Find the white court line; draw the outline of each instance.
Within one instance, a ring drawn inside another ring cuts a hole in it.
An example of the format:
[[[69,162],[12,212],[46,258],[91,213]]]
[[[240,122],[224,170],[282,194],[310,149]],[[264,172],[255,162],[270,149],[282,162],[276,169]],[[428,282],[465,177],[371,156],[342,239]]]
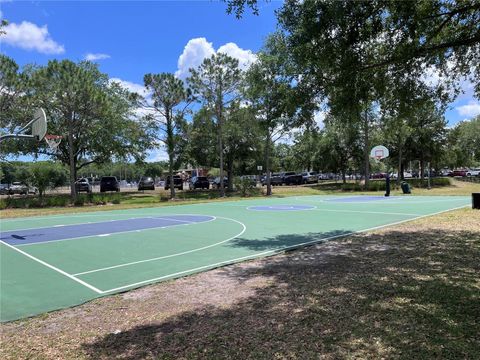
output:
[[[257,258],[263,255],[273,254],[305,246],[310,244],[328,241],[336,238],[345,237],[353,234],[365,232],[392,226],[427,217],[437,215],[442,213],[459,209],[466,207],[471,205],[465,205],[463,206],[441,211],[435,213],[424,215],[418,217],[387,224],[365,229],[342,234],[310,241],[282,248],[267,251],[251,255],[219,262],[214,264],[210,264],[195,268],[182,271],[134,283],[102,291],[102,294],[108,293],[133,287],[180,275],[189,273],[205,269],[217,267],[223,265],[235,263],[239,261],[253,258]]]
[[[0,239],[0,243],[10,248],[31,259],[57,272],[84,286],[90,289],[99,294],[105,293],[104,292],[82,280],[81,280],[70,274],[50,264],[31,255],[1,240]]]
[[[216,219],[216,217],[208,215],[211,219],[206,221],[198,222],[189,222],[180,224],[172,225],[166,225],[168,226],[163,225],[158,227],[154,227],[134,230],[130,230],[113,233],[116,234],[123,234],[127,233],[145,231],[165,228],[181,226],[185,226],[197,224],[207,223]],[[67,241],[85,238],[93,238],[101,235],[86,235],[88,236],[83,236],[54,240],[38,242],[34,243],[20,244],[16,245],[16,247],[22,247],[29,246],[38,245],[57,242]],[[172,219],[155,217],[157,219],[170,220]],[[198,216],[207,216],[205,215],[197,215]],[[8,232],[15,231],[16,230],[12,230]],[[192,214],[188,214],[191,216]],[[172,215],[175,216],[177,215]],[[30,229],[33,230],[35,229]]]
[[[305,206],[311,206],[311,207],[303,209],[285,209],[286,206],[291,206],[291,205],[279,204],[277,205],[253,205],[246,207],[246,210],[252,211],[265,212],[274,212],[272,213],[285,211],[286,212],[301,211],[305,211],[314,210],[318,207],[310,205],[302,205]],[[256,209],[253,207],[265,207],[265,208],[269,207],[271,209]],[[285,207],[283,209],[274,207],[281,206]],[[292,205],[294,206],[303,206],[301,205]]]
[[[374,205],[383,204],[398,204],[403,205],[431,203],[449,202],[464,201],[470,201],[462,196],[462,198],[439,199],[437,200],[422,200],[422,198],[428,198],[431,196],[422,196],[400,197],[395,197],[388,199],[381,200],[359,201],[334,201],[337,200],[349,198],[360,198],[363,196],[370,196],[368,195],[355,195],[349,196],[345,195],[326,199],[312,199],[311,196],[305,196],[305,199],[301,196],[296,196],[295,199],[301,201],[312,203],[326,202],[330,203],[335,202],[339,204],[376,204]],[[421,200],[419,201],[414,201],[410,200],[404,201],[408,199]]]
[[[350,210],[330,209],[326,209],[318,208],[314,210],[320,211],[331,212],[336,212],[355,213],[376,214],[389,215],[393,215],[412,216],[422,216],[422,214],[405,213],[387,212],[366,211],[358,210]]]
[[[219,245],[225,243],[234,239],[242,235],[246,230],[246,226],[241,222],[230,218],[218,217],[216,218],[223,219],[235,222],[239,224],[243,227],[242,231],[236,235],[225,240],[206,246],[199,248],[186,251],[169,255],[158,257],[126,263],[107,267],[86,271],[74,274],[74,276],[77,276],[92,273],[108,270],[116,268],[124,267],[137,264],[160,260],[164,259],[183,255],[199,251]]]

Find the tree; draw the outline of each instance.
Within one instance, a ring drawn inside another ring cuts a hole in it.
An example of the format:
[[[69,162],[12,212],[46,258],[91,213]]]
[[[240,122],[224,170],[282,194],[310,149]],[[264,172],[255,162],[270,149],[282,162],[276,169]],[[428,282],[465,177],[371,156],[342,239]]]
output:
[[[216,151],[218,141],[217,140],[217,131],[213,114],[208,108],[203,107],[194,113],[192,121],[188,124],[188,144],[187,148],[188,156],[188,161],[195,166],[203,166],[214,167],[218,162],[218,151]]]
[[[220,174],[220,179],[224,179],[224,140],[223,125],[225,121],[226,113],[228,106],[239,98],[239,92],[242,76],[238,60],[222,53],[218,53],[209,58],[204,59],[201,65],[196,69],[190,69],[191,76],[187,80],[191,87],[194,94],[203,102],[203,106],[207,108],[214,116],[216,121]],[[225,191],[223,181],[220,181],[220,195],[225,197]]]
[[[31,175],[30,178],[30,183],[38,188],[40,199],[44,196],[46,190],[52,188],[56,187],[61,186],[65,183],[67,179],[67,175],[64,168],[58,164],[53,163],[49,162],[38,162],[32,164],[30,168]]]
[[[229,191],[233,190],[234,169],[236,165],[241,166],[250,159],[255,159],[258,148],[260,139],[258,135],[259,133],[258,124],[256,120],[255,115],[251,108],[245,107],[241,107],[239,102],[234,102],[229,107],[224,128],[225,150],[225,162],[227,170],[228,182],[228,187]]]
[[[192,99],[190,90],[185,88],[182,80],[177,78],[172,73],[163,73],[159,74],[145,74],[144,79],[145,87],[152,92],[153,108],[155,115],[150,115],[157,126],[156,127],[163,135],[158,139],[166,145],[169,161],[170,197],[175,199],[175,191],[173,178],[175,169],[179,169],[175,165],[177,159],[182,152],[179,146],[184,138],[182,132],[185,128],[185,114]]]
[[[14,60],[4,55],[0,55],[0,128],[4,131],[11,133],[20,126],[25,125],[33,114],[29,105],[28,86],[29,76],[28,71],[20,71],[19,67]],[[3,150],[4,153],[16,150]]]
[[[272,194],[270,179],[271,166],[270,157],[273,144],[281,138],[288,131],[295,126],[299,126],[308,119],[309,113],[300,111],[296,103],[308,104],[308,100],[302,101],[305,94],[301,92],[299,87],[294,87],[295,80],[284,66],[283,60],[284,56],[284,40],[281,34],[274,34],[268,39],[264,49],[258,55],[258,59],[249,69],[246,74],[246,82],[244,90],[245,95],[255,112],[257,120],[264,138],[264,162],[266,174],[267,196]],[[307,109],[306,105],[301,110]]]
[[[477,115],[476,117],[468,121],[464,121],[460,122],[450,129],[447,136],[447,146],[443,163],[451,168],[462,167],[475,167],[480,166],[480,115]]]
[[[56,153],[52,152],[45,147],[38,149],[38,153],[42,153],[51,156],[69,166],[69,172],[71,192],[72,197],[76,198],[75,182],[77,178],[77,171],[90,164],[106,162],[116,158],[122,158],[133,157],[139,159],[144,157],[146,148],[151,147],[151,134],[146,126],[136,121],[131,112],[136,105],[136,98],[117,83],[111,83],[106,75],[101,73],[95,64],[88,62],[75,63],[69,60],[57,61],[49,61],[48,65],[35,71],[32,76],[35,103],[45,109],[48,119],[48,132],[65,136]]]

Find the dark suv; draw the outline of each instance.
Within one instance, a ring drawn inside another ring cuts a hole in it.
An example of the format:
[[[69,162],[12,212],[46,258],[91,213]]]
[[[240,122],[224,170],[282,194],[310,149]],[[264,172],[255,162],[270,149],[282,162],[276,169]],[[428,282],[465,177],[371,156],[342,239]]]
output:
[[[146,177],[144,176],[140,178],[138,185],[138,189],[139,191],[144,190],[155,190],[155,188],[154,181],[152,177]]]
[[[173,175],[174,187],[174,188],[178,188],[179,190],[183,190],[183,181],[181,177],[175,175],[174,177]],[[165,180],[165,190],[168,190],[170,187],[170,178],[168,175],[167,178]]]
[[[199,188],[204,189],[209,189],[210,184],[207,178],[208,177],[200,176],[196,176],[192,178],[189,184],[189,188],[191,189],[195,189]]]
[[[100,192],[113,191],[119,192],[120,190],[120,186],[118,181],[116,177],[114,176],[105,176],[101,178],[100,183]]]
[[[303,178],[301,174],[297,174],[294,172],[285,172],[282,177],[282,180],[285,185],[298,185],[302,184],[303,180]]]
[[[90,183],[87,178],[79,178],[75,183],[75,187],[77,192],[83,192],[92,193],[92,187]]]
[[[283,181],[282,176],[280,173],[272,173],[270,177],[270,183],[273,187],[274,186],[282,185]],[[266,175],[261,179],[262,186],[266,186],[267,184],[267,177]]]

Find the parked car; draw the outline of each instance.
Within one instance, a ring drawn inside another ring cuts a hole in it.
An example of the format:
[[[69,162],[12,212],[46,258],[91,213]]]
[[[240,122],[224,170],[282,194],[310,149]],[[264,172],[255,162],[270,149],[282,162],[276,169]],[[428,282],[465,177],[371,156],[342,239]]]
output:
[[[386,178],[386,173],[374,173],[370,175],[370,178],[373,179],[382,179]]]
[[[9,189],[9,194],[16,194],[27,195],[28,193],[29,187],[25,184],[21,182],[13,182]]]
[[[120,186],[118,181],[116,177],[114,176],[105,176],[101,178],[100,183],[100,192],[113,191],[119,192],[120,190]]]
[[[155,190],[155,188],[154,181],[152,177],[148,177],[142,176],[139,181],[138,184],[138,189],[139,191],[146,190]]]
[[[456,176],[460,177],[464,177],[467,176],[467,170],[459,169],[455,170],[453,170],[450,176],[456,177]]]
[[[212,186],[218,189],[220,188],[220,177],[216,177],[213,181]],[[228,179],[225,175],[223,183],[224,184],[224,188],[227,188],[228,186]]]
[[[473,169],[469,169],[466,174],[466,176],[478,176],[476,177],[480,176],[480,168],[475,168]]]
[[[282,174],[278,173],[272,173],[270,177],[270,184],[273,186],[283,185],[283,179]],[[267,184],[267,175],[263,176],[261,180],[262,186],[268,185]]]
[[[317,172],[306,172],[302,173],[302,180],[303,184],[319,183],[318,182],[318,176]]]
[[[445,169],[441,169],[438,173],[439,176],[451,176],[452,170],[451,170],[447,168],[443,168]]]
[[[7,184],[0,184],[0,195],[8,195],[9,193],[9,185]]]
[[[183,190],[183,181],[181,177],[177,175],[175,175],[173,176],[174,188],[178,188],[179,190]],[[165,190],[169,190],[170,188],[170,179],[168,176],[165,180]]]
[[[405,179],[409,178],[413,178],[413,174],[410,172],[404,172],[403,177]],[[391,176],[392,179],[397,179],[398,177],[398,173],[392,173]]]
[[[294,172],[284,172],[282,176],[282,180],[283,184],[288,185],[298,185],[302,184],[303,180],[303,178],[301,174],[297,174]]]
[[[203,176],[195,176],[193,177],[192,177],[189,183],[189,188],[192,189],[198,189],[196,188],[205,189],[209,189],[210,185],[210,183],[207,177]]]
[[[75,187],[77,192],[83,192],[92,193],[92,186],[87,178],[79,178],[75,183]]]

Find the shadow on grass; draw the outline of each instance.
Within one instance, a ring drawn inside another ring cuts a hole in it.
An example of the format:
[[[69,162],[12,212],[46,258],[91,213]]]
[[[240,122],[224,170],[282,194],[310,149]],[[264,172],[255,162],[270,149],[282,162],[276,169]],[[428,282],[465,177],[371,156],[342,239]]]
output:
[[[235,265],[218,270],[223,277],[240,281],[245,279],[266,278],[271,280],[264,285],[257,287],[254,294],[227,307],[212,303],[195,312],[184,312],[167,319],[106,336],[81,346],[91,359],[108,358],[249,358],[253,359],[288,358],[442,358],[480,358],[480,287],[478,275],[480,271],[480,233],[467,231],[435,231],[428,232],[401,232],[393,231],[372,235],[354,235],[340,241],[330,242],[310,247],[281,256],[260,261],[253,266]],[[271,244],[290,244],[288,240],[281,237],[270,239]],[[236,246],[253,246],[239,240]],[[222,292],[220,284],[214,291]]]

